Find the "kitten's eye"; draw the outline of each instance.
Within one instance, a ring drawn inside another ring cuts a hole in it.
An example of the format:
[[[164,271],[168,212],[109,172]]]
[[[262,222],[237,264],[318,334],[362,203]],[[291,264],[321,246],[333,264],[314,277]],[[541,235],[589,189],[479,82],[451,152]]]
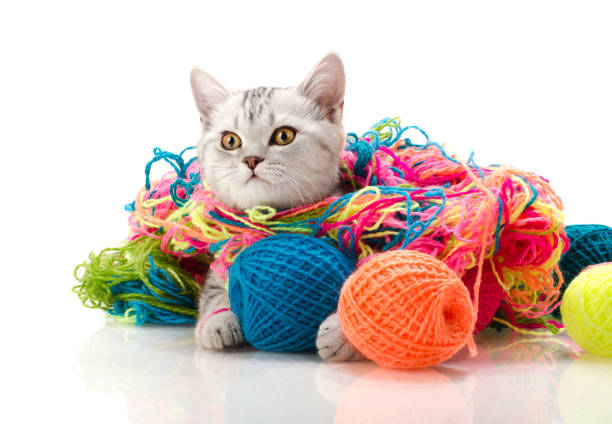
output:
[[[292,142],[295,138],[296,130],[290,127],[282,127],[275,130],[270,141],[270,144],[274,144],[283,146],[288,144]]]
[[[221,142],[222,147],[227,150],[234,150],[240,147],[241,145],[241,140],[239,136],[234,133],[230,132],[226,132],[223,136]]]

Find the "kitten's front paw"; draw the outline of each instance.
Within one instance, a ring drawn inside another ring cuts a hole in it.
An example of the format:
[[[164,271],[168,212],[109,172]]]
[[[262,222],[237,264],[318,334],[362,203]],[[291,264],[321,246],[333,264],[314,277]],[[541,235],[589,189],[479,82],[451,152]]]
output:
[[[204,317],[199,320],[196,326],[196,340],[204,349],[210,349],[219,350],[238,347],[244,344],[244,339],[242,334],[237,316],[231,311],[224,311],[208,317]]]
[[[334,362],[362,360],[366,358],[360,352],[356,350],[343,333],[338,314],[336,313],[331,315],[320,325],[316,341],[316,344],[319,356],[324,360]]]

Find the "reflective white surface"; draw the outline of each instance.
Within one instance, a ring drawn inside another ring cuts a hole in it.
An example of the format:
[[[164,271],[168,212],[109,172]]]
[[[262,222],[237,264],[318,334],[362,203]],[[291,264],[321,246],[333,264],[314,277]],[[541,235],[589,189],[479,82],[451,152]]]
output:
[[[464,351],[442,365],[431,369],[404,371],[384,369],[371,362],[331,364],[322,362],[313,354],[279,354],[246,349],[234,352],[215,352],[196,350],[190,327],[129,327],[110,322],[85,341],[75,353],[73,371],[85,384],[88,391],[102,403],[106,394],[119,394],[124,400],[124,419],[133,422],[164,423],[393,423],[612,423],[612,361],[584,355],[570,345],[565,337],[546,339],[522,336],[506,331],[499,333],[488,329],[479,338],[479,355],[473,359]]]

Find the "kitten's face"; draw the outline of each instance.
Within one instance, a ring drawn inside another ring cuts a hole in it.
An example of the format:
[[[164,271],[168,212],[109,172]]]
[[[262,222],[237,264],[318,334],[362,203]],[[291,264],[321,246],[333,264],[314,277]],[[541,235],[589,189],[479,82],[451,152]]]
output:
[[[297,88],[260,88],[230,93],[203,71],[195,70],[192,74],[192,88],[203,122],[203,133],[198,145],[198,156],[205,179],[219,200],[230,207],[243,210],[259,205],[267,205],[279,209],[288,208],[316,202],[332,194],[339,185],[338,162],[345,138],[341,120],[344,89],[344,74],[341,62],[337,55],[329,55],[321,61],[306,80]]]

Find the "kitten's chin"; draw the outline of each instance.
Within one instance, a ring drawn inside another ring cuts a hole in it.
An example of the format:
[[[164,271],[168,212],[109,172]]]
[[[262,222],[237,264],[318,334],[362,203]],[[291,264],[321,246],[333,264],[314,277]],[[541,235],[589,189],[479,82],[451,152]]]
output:
[[[339,182],[323,187],[320,191],[298,194],[288,188],[287,181],[273,182],[259,176],[252,176],[244,180],[242,184],[229,187],[218,187],[212,188],[218,200],[227,206],[233,209],[243,211],[259,206],[267,206],[279,210],[285,210],[300,207],[317,202],[327,197],[342,195]]]
[[[244,187],[249,192],[231,198],[224,196],[217,196],[217,199],[233,209],[244,211],[251,209],[258,206],[265,206],[273,208],[278,211],[301,206],[304,204],[296,199],[288,199],[286,191],[285,193],[273,184],[260,179],[253,179],[245,183]]]
[[[227,191],[221,190],[213,190],[218,201],[231,208],[236,210],[243,211],[259,206],[268,206],[278,210],[287,208],[291,206],[284,206],[278,188],[271,183],[259,177],[251,177],[244,181],[238,189],[234,188]]]

